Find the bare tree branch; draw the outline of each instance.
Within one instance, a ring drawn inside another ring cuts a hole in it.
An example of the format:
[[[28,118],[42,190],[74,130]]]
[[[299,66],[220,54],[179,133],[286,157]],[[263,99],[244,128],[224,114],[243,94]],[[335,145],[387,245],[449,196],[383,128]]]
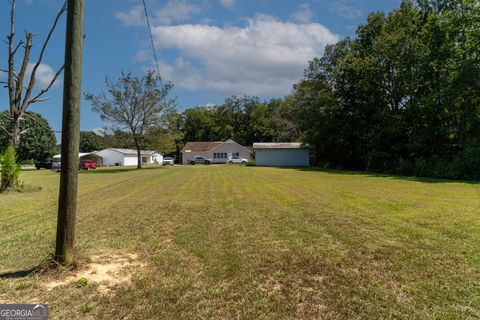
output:
[[[23,40],[21,40],[17,45],[13,51],[13,55],[15,55],[17,51],[23,43]]]
[[[43,128],[49,131],[52,129],[47,125],[38,120],[37,118],[32,116],[30,113],[27,112],[23,115],[26,117],[27,117]]]
[[[29,103],[31,103],[30,96],[33,89],[35,85],[35,80],[36,72],[42,61],[46,48],[53,33],[60,18],[66,10],[67,6],[67,2],[65,1],[62,7],[58,13],[51,28],[50,29],[48,34],[41,49],[39,57],[35,65],[32,70],[29,84],[27,88],[23,102],[21,106],[21,110],[25,111]]]
[[[59,76],[64,69],[64,64],[56,73],[52,79],[48,86],[43,89],[33,98],[27,103],[31,104],[34,103],[49,100],[47,99],[38,99],[49,90],[56,81]]]
[[[1,129],[9,136],[11,136],[11,134],[9,130],[2,125],[0,123],[0,129]]]

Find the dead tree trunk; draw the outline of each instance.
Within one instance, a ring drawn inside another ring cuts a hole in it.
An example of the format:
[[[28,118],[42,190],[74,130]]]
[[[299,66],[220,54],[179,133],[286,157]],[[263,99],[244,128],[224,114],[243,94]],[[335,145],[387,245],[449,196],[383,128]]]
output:
[[[21,133],[20,130],[21,118],[19,114],[15,112],[11,115],[10,142],[9,144],[16,150],[20,142],[20,137]]]

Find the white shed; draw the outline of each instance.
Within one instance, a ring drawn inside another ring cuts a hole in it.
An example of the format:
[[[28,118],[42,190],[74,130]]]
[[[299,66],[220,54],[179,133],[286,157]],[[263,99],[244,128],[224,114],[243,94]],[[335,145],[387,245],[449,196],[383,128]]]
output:
[[[268,166],[291,167],[308,167],[310,164],[310,158],[308,146],[306,146],[300,143],[254,143],[253,147],[255,155],[255,164],[258,166]]]
[[[96,155],[102,157],[103,161],[103,166],[132,166],[137,165],[137,150],[132,149],[109,148],[93,153]],[[157,164],[163,164],[163,155],[158,152],[154,151],[145,150],[141,150],[141,157],[142,165]]]

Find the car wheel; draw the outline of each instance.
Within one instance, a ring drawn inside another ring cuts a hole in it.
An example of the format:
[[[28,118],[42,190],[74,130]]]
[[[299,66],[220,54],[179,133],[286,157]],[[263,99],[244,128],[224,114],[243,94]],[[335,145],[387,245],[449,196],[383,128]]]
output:
[[[233,161],[229,161],[229,164],[233,164]]]
[[[193,161],[190,162],[191,165],[195,165],[195,162]]]
[[[210,161],[206,161],[205,164],[206,165],[210,165]]]
[[[245,165],[248,163],[244,161],[243,162],[242,160],[242,164]]]

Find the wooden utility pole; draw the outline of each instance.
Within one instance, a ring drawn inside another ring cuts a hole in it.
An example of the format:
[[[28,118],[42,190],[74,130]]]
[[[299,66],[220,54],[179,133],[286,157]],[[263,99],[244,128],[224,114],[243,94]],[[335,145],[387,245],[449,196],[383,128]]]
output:
[[[80,109],[82,70],[82,65],[84,5],[84,0],[68,0],[65,59],[64,82],[62,126],[61,157],[61,171],[57,227],[56,246],[56,250],[55,254],[57,261],[63,264],[71,264],[73,261],[75,238],[75,231],[77,196],[78,174],[79,137],[80,133]]]

